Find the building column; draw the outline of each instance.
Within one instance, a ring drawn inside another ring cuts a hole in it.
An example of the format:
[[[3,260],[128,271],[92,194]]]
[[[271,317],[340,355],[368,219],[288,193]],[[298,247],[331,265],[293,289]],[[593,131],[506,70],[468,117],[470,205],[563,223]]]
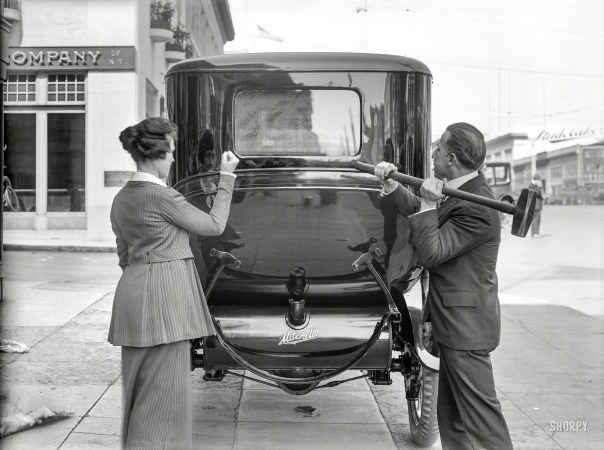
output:
[[[36,115],[36,205],[35,230],[48,230],[47,206],[48,188],[48,116],[46,112],[37,112]]]

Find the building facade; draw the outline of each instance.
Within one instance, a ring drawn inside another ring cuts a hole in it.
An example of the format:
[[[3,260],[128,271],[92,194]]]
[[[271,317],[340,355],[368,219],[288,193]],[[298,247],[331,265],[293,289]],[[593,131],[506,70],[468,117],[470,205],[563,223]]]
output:
[[[50,238],[93,241],[114,239],[108,218],[113,198],[135,169],[132,159],[122,148],[118,138],[120,130],[145,118],[164,114],[164,89],[163,76],[170,64],[186,58],[222,54],[224,43],[235,37],[227,0],[119,0],[1,0],[11,11],[6,15],[12,25],[9,44],[7,78],[4,88],[5,161],[6,171],[18,200],[4,208],[4,238]]]
[[[518,126],[498,134],[486,137],[487,150],[486,161],[504,161],[512,163],[512,183],[514,192],[529,186],[533,173],[538,173],[544,182],[548,201],[554,203],[587,203],[604,201],[604,125],[583,125],[542,129]]]

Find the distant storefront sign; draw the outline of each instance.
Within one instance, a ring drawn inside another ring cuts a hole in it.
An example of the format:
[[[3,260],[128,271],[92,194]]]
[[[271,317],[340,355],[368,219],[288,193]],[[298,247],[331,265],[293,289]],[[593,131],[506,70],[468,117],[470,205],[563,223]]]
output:
[[[120,187],[125,185],[129,181],[132,176],[133,172],[129,171],[104,171],[104,187]]]
[[[588,137],[600,137],[604,140],[604,125],[590,125],[586,126],[576,126],[566,127],[555,130],[542,130],[537,136],[535,140],[540,141],[546,141],[554,143],[563,141],[583,138]]]
[[[28,70],[37,69],[51,72],[52,71],[97,70],[135,70],[135,46],[123,46],[121,47],[19,47],[9,48],[9,70]]]

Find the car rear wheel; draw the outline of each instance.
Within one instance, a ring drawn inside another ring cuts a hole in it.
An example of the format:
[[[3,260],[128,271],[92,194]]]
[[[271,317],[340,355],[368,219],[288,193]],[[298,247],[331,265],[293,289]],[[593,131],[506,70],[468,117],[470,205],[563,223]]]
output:
[[[438,392],[438,386],[439,374],[422,367],[418,379],[420,385],[419,394],[417,400],[408,400],[408,410],[409,414],[410,430],[413,441],[418,445],[425,448],[432,446],[439,436],[439,432],[436,407]]]

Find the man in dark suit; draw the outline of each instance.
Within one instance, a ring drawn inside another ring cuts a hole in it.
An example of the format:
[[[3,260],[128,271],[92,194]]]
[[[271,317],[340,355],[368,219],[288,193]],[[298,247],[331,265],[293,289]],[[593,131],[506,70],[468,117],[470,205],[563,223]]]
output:
[[[442,195],[443,185],[494,199],[492,191],[478,170],[484,162],[486,147],[482,133],[470,124],[458,123],[448,126],[432,155],[435,177],[425,181],[420,190],[421,202],[410,192],[391,180],[384,177],[397,167],[384,161],[376,166],[375,175],[384,182],[383,200],[392,204],[400,214],[408,216],[411,228],[410,241],[421,265],[427,268],[430,274],[429,291],[423,321],[431,325],[434,339],[440,352],[440,364],[437,414],[443,449],[513,449],[512,443],[496,392],[489,354],[499,345],[501,324],[496,266],[501,230],[498,212],[477,204]]]

